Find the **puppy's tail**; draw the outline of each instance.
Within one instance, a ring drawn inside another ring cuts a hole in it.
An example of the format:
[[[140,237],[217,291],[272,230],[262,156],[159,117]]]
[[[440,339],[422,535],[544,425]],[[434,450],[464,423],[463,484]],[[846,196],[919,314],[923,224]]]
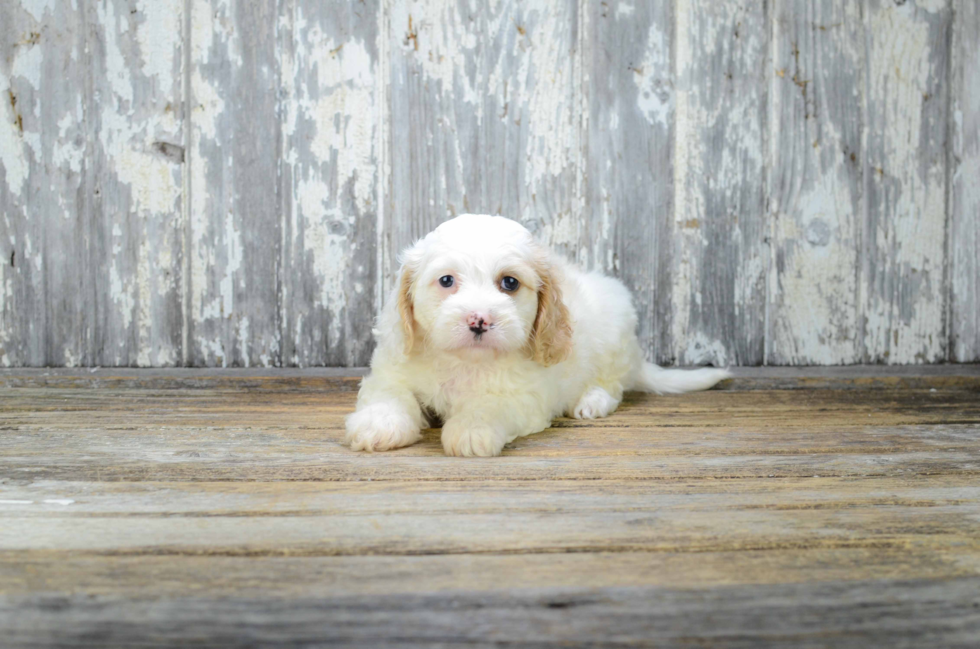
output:
[[[706,368],[689,370],[665,369],[651,363],[644,362],[638,373],[635,383],[635,389],[660,394],[677,394],[708,389],[720,381],[731,376],[730,371],[726,369]]]

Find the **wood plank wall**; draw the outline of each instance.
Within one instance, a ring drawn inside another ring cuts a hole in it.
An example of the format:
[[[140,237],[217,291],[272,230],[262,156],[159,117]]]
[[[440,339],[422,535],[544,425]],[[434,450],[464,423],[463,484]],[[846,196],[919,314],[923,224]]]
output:
[[[518,219],[545,241],[588,267],[618,275],[632,287],[640,313],[640,336],[650,358],[663,363],[808,364],[977,362],[980,356],[980,12],[973,0],[815,0],[630,2],[571,0],[344,0],[327,4],[301,0],[9,0],[0,7],[0,366],[355,366],[367,364],[372,346],[370,323],[392,282],[399,250],[446,218],[465,212],[499,213]]]

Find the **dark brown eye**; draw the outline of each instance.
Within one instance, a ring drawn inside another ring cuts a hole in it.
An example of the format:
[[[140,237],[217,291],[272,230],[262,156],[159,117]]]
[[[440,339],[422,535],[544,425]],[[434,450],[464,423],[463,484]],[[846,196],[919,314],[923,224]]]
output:
[[[502,278],[500,285],[501,289],[507,292],[512,292],[517,290],[520,286],[519,281],[515,278],[510,276],[506,276]]]
[[[449,288],[453,286],[455,280],[453,276],[449,275],[444,275],[439,280],[440,285],[445,288]]]

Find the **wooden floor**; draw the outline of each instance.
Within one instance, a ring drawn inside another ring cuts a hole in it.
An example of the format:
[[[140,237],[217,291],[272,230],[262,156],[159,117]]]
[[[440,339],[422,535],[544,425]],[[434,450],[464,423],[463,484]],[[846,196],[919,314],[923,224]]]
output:
[[[0,375],[0,647],[499,647],[980,647],[980,367],[893,369],[745,370],[718,390],[680,397],[630,395],[614,417],[596,422],[558,420],[553,429],[509,445],[501,458],[470,460],[443,457],[436,430],[415,447],[385,454],[352,453],[340,444],[343,418],[353,407],[357,380],[327,372],[8,371]]]

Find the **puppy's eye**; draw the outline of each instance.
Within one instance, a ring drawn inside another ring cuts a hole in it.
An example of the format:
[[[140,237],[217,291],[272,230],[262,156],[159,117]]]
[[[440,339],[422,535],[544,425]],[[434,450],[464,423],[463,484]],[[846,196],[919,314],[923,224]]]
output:
[[[455,280],[453,276],[449,275],[444,275],[439,280],[440,285],[445,288],[449,288],[453,286]]]
[[[519,281],[515,278],[510,276],[506,276],[502,278],[500,285],[501,289],[508,292],[512,292],[517,290],[520,286]]]

